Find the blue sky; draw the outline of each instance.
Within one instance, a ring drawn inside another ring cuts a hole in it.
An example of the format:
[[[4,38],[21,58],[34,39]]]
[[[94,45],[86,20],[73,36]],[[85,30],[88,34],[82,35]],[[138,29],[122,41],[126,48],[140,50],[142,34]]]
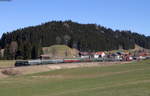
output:
[[[94,23],[108,27],[113,29],[128,30],[129,30],[150,36],[150,5],[150,0],[13,0],[10,2],[4,2],[0,1],[0,36],[5,32],[10,32],[19,28],[27,27],[28,26],[37,25],[46,22],[54,20],[72,20],[81,23]]]

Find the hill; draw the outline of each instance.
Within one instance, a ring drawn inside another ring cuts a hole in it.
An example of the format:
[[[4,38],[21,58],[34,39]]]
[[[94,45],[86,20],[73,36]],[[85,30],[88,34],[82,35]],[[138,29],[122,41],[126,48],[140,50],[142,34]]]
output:
[[[0,47],[5,50],[4,55],[4,59],[36,59],[42,52],[42,47],[45,47],[55,45],[66,45],[72,48],[78,49],[80,51],[100,51],[117,50],[121,48],[126,50],[130,49],[134,49],[134,45],[136,44],[144,48],[150,49],[150,37],[128,31],[113,30],[109,28],[104,27],[100,25],[92,24],[80,24],[75,22],[69,21],[63,21],[65,22],[59,21],[51,21],[53,22],[48,22],[40,25],[19,29],[12,32],[6,33],[3,34],[0,40]]]
[[[131,50],[134,51],[140,51],[138,50],[150,51],[150,49],[148,49],[138,46],[140,45],[135,45],[135,48]]]
[[[73,58],[74,56],[78,56],[79,51],[76,49],[71,48],[65,45],[53,45],[49,47],[43,47],[42,50],[43,48],[43,53],[52,57],[53,58],[61,58],[65,57],[70,58],[68,57]]]
[[[31,74],[23,76],[15,76],[7,78],[0,79],[0,95],[3,96],[149,96],[150,92],[150,75],[149,77],[150,69],[150,61],[148,60],[149,61],[135,62],[128,64],[123,64],[107,66],[99,67],[100,66],[92,67],[77,68],[67,69],[63,69],[51,71],[46,72],[42,73]]]
[[[112,50],[107,52],[112,53],[114,53],[119,51],[122,52],[129,53],[129,52],[134,54],[135,53],[140,52],[144,52],[149,53],[150,51],[150,49],[148,49],[138,46],[140,45],[135,44],[135,45],[134,49],[124,50],[125,49]]]

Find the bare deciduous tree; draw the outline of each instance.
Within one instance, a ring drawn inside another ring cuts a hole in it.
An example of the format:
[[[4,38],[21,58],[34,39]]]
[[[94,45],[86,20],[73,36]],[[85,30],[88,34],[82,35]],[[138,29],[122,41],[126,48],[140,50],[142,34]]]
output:
[[[16,41],[12,41],[9,48],[10,54],[12,54],[12,55],[14,59],[18,48],[18,43]]]
[[[68,44],[71,39],[72,38],[68,35],[64,35],[65,44],[68,45]]]
[[[56,42],[57,44],[61,44],[61,39],[58,35],[56,38]]]

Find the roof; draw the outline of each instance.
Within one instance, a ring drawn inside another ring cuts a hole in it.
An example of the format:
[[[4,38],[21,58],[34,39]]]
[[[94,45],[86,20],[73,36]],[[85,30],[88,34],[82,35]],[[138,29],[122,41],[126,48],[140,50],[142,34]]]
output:
[[[90,53],[88,52],[80,52],[81,55],[90,55]]]
[[[94,54],[99,55],[106,54],[103,52],[97,52]]]
[[[126,53],[122,52],[115,52],[119,55],[124,55]]]
[[[43,57],[50,57],[50,55],[46,54],[44,54],[39,56]]]
[[[113,54],[110,55],[112,56],[118,56],[118,54],[117,53],[113,53]]]
[[[147,53],[143,52],[138,54],[140,55],[138,56],[147,56]]]

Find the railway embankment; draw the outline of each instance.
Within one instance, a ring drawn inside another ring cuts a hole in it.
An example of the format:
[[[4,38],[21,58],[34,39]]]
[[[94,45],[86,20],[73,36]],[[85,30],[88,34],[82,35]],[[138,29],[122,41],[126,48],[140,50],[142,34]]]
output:
[[[131,62],[91,62],[85,63],[85,62],[83,63],[71,63],[55,64],[41,65],[33,66],[17,67],[8,68],[0,69],[0,78],[3,78],[11,76],[20,75],[35,74],[33,73],[45,72],[54,70],[65,69],[77,68],[86,67],[94,67],[98,66],[96,67],[105,66],[110,66],[120,64],[126,64]]]

